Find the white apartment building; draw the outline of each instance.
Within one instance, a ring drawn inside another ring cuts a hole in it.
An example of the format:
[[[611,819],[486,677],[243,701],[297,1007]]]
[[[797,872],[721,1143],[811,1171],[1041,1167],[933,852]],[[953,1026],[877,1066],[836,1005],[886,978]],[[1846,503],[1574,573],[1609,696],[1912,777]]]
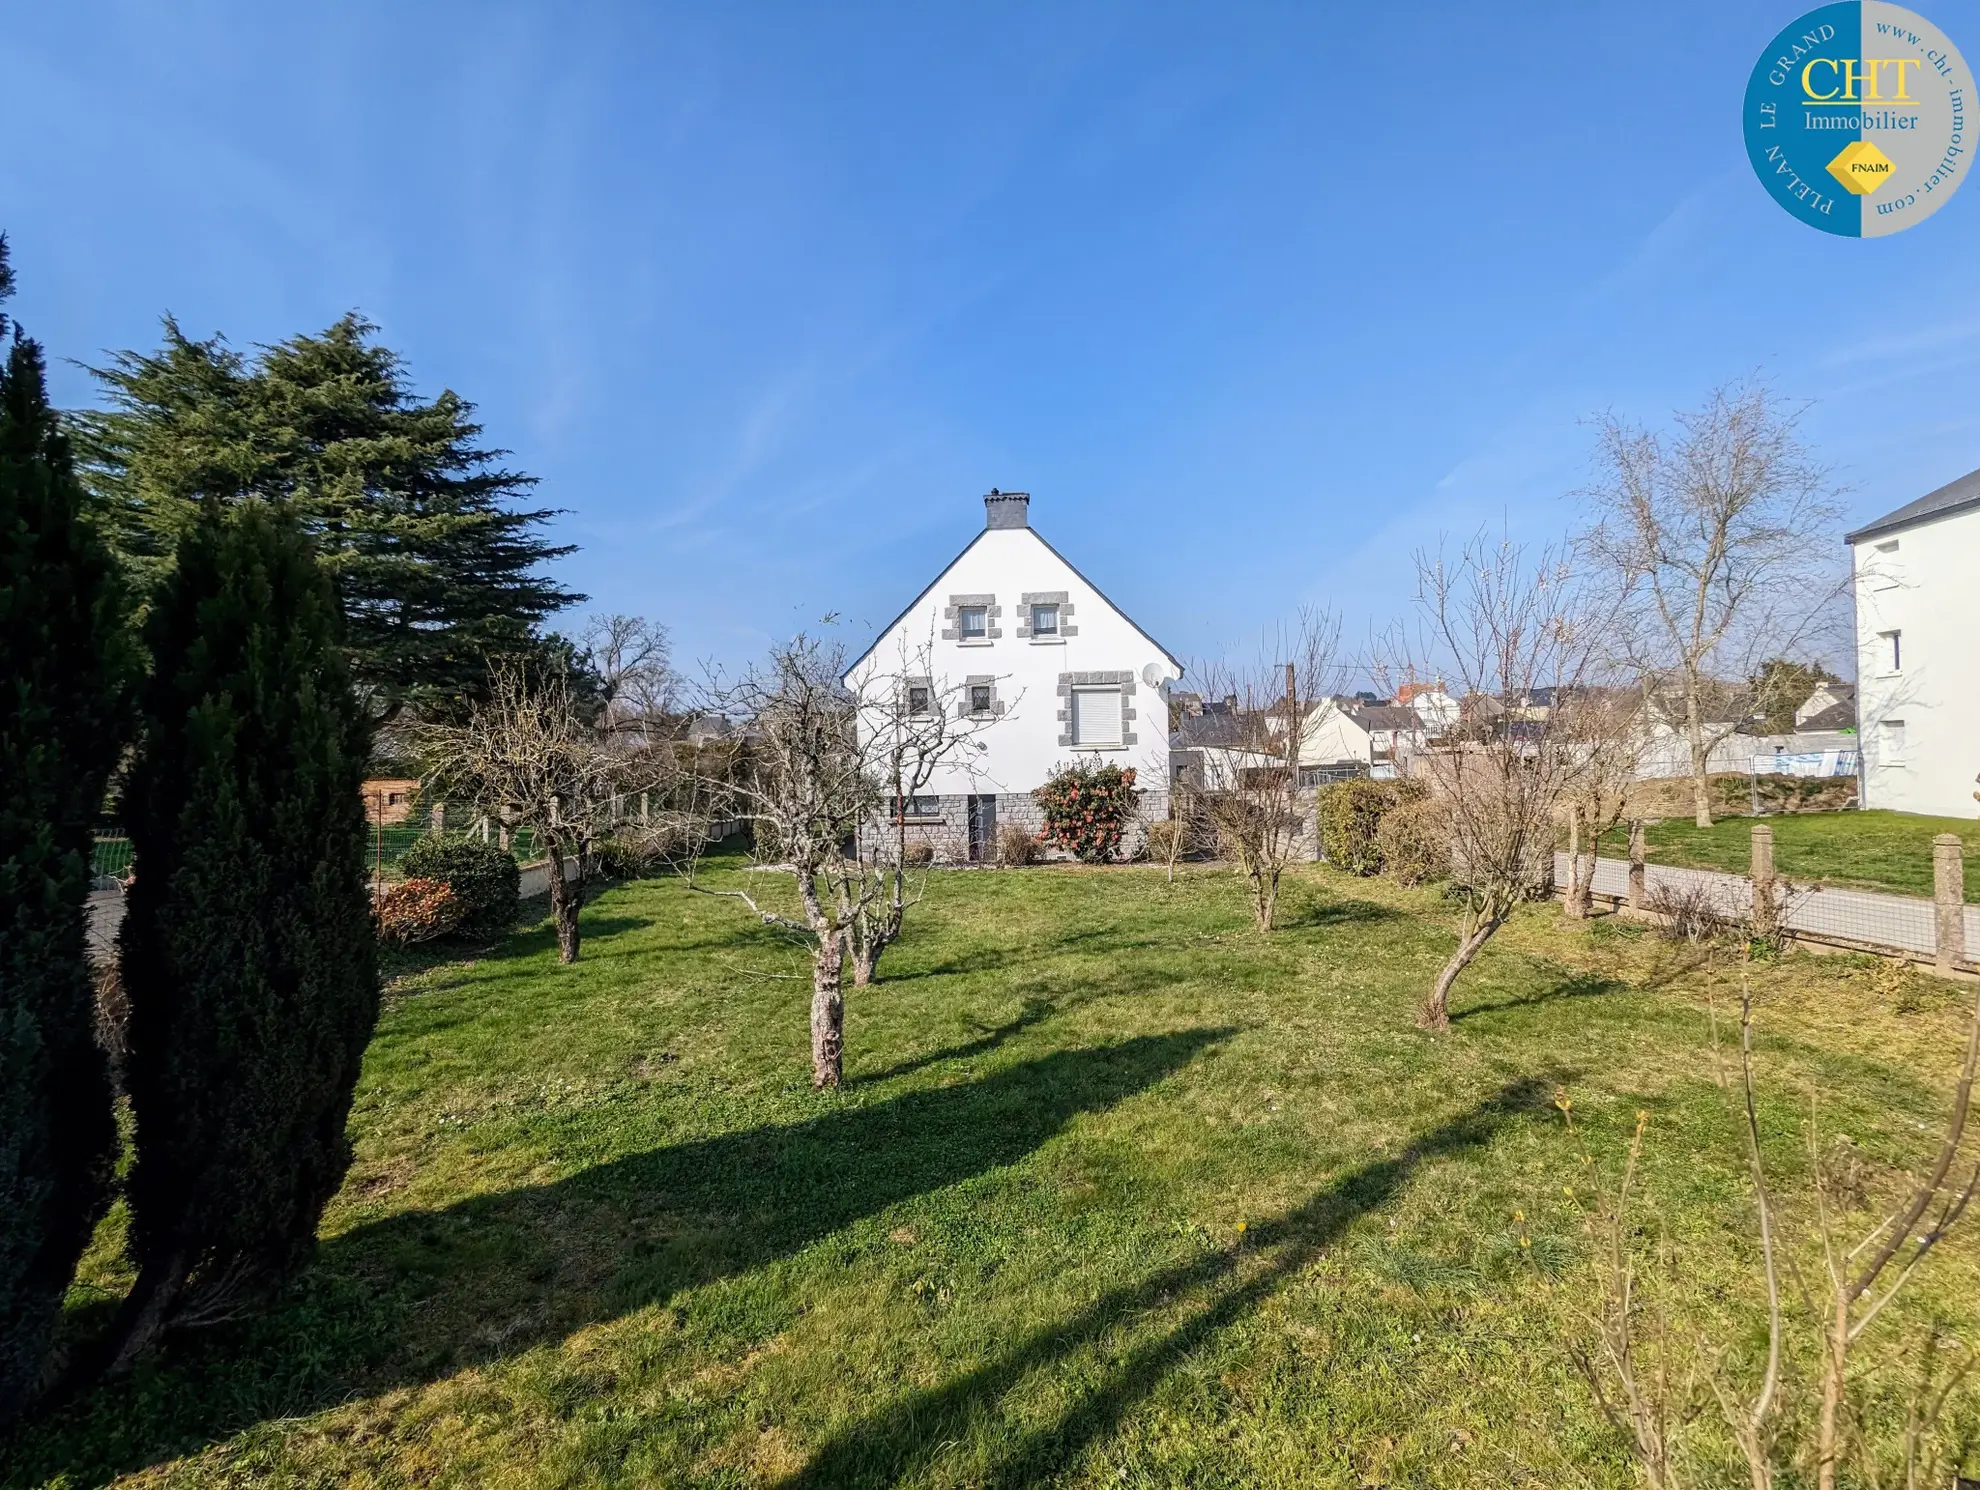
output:
[[[1846,536],[1852,550],[1857,654],[1857,716],[1862,754],[1863,806],[1970,819],[1980,815],[1975,796],[1980,765],[1980,471],[1976,471]]]

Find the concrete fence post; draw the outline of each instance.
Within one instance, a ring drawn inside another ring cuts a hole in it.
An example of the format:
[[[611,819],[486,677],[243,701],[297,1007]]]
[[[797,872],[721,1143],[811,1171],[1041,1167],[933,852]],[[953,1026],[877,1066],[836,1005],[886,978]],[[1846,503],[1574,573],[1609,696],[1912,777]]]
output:
[[[1776,909],[1773,828],[1762,822],[1753,826],[1751,832],[1750,878],[1752,885],[1752,929],[1756,937],[1769,939],[1776,931]]]
[[[1935,970],[1942,975],[1950,975],[1958,964],[1965,961],[1963,843],[1959,835],[1949,833],[1936,836],[1933,841],[1935,921]]]
[[[1642,910],[1647,902],[1645,879],[1646,838],[1644,823],[1639,819],[1629,823],[1627,897],[1627,903],[1631,909]]]
[[[434,803],[430,812],[430,820],[431,836],[440,837],[444,832],[446,803],[442,800]]]

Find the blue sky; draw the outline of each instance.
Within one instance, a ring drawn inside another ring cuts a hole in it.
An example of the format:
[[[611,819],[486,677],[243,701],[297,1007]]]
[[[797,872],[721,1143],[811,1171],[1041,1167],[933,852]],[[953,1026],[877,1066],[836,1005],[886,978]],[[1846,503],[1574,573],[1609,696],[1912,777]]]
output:
[[[1746,166],[1737,118],[1748,69],[1805,1],[1655,6],[895,6],[101,5],[72,1],[0,8],[0,213],[22,282],[13,310],[58,358],[155,343],[160,313],[247,346],[365,311],[428,391],[449,385],[474,401],[581,549],[564,574],[593,604],[668,622],[682,657],[736,660],[832,611],[858,646],[974,534],[990,486],[1031,490],[1034,523],[1179,656],[1233,652],[1301,602],[1333,606],[1356,636],[1407,604],[1411,549],[1491,522],[1543,540],[1569,525],[1598,409],[1655,420],[1754,369],[1812,405],[1805,428],[1846,485],[1851,518],[1872,516],[1980,466],[1980,188],[1893,239],[1833,239],[1772,204]],[[1925,12],[1980,61],[1980,3],[1932,0]],[[58,396],[89,403],[90,380],[65,366]]]

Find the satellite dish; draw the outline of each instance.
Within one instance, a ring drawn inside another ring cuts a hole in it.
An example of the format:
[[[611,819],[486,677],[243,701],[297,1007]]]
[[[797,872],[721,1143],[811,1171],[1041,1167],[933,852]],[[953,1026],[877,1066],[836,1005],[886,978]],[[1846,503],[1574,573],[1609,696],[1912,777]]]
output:
[[[1141,672],[1142,681],[1151,688],[1158,687],[1165,680],[1166,670],[1160,663],[1150,662],[1144,666]]]

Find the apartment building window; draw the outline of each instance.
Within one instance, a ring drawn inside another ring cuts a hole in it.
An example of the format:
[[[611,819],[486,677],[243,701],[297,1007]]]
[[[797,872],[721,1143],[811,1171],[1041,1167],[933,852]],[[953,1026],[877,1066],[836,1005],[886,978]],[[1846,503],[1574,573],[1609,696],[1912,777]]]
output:
[[[964,642],[983,642],[988,640],[988,619],[987,606],[965,606],[958,609],[958,629],[959,639]]]
[[[1884,670],[1888,674],[1895,674],[1902,671],[1902,632],[1897,630],[1879,632]]]
[[[1880,737],[1882,746],[1880,766],[1901,766],[1905,764],[1906,748],[1906,729],[1904,720],[1885,720],[1881,726]]]

